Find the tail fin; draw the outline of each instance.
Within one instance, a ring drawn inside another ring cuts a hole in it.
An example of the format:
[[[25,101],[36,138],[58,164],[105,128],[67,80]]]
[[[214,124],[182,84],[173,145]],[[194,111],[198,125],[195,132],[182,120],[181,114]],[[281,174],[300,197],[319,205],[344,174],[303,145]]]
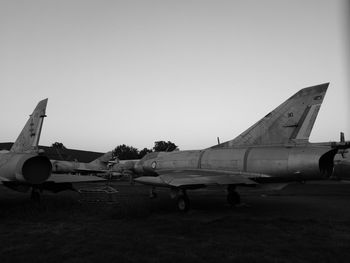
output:
[[[308,142],[310,134],[327,90],[329,83],[319,85],[305,88],[295,94],[259,121],[234,139],[213,147],[230,147],[254,145],[267,145],[293,143],[303,143]]]
[[[37,151],[44,117],[46,117],[45,113],[48,99],[44,99],[38,103],[32,114],[30,115],[29,119],[25,125],[17,139],[10,150],[12,152],[20,152]]]
[[[92,164],[99,164],[104,163],[106,164],[111,160],[112,156],[112,151],[109,151],[98,158],[94,160],[91,162],[89,163]]]

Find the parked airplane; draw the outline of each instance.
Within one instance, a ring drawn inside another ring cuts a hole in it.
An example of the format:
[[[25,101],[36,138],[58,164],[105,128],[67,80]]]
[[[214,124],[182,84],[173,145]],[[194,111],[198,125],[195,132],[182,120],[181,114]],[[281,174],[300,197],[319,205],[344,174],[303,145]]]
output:
[[[108,164],[109,166],[109,162],[112,158],[112,151],[111,151],[104,154],[95,160],[94,160],[89,163],[76,162],[59,160],[51,160],[51,162],[53,169],[52,171],[55,173],[81,173],[86,174],[107,173],[109,169]]]
[[[186,211],[189,207],[189,199],[186,193],[187,190],[201,188],[210,185],[227,185],[227,201],[232,205],[240,204],[240,197],[236,190],[236,186],[252,186],[261,184],[324,179],[334,176],[334,158],[350,147],[350,142],[342,141],[338,143],[310,143],[308,139],[327,90],[329,83],[302,89],[241,134],[234,139],[203,150],[178,151],[174,152],[156,152],[150,153],[134,164],[133,172],[142,175],[134,180],[139,183],[152,186],[151,194],[155,196],[154,187],[166,187],[171,189],[171,196],[177,199],[178,210]],[[350,170],[347,166],[347,174]]]
[[[17,191],[26,192],[32,189],[31,195],[32,199],[38,200],[40,197],[40,191],[47,190],[55,192],[69,189],[73,189],[72,183],[91,181],[97,181],[102,180],[101,178],[89,176],[84,176],[62,175],[52,174],[52,165],[50,161],[38,148],[39,141],[44,118],[48,99],[40,101],[29,118],[20,134],[10,150],[10,151],[0,153],[0,182],[5,186]]]

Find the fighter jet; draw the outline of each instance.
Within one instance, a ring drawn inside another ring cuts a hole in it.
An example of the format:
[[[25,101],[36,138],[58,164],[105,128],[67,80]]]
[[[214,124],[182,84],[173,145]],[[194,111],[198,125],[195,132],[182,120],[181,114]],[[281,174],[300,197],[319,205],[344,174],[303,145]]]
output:
[[[31,194],[32,199],[36,200],[40,200],[40,193],[44,190],[48,190],[53,192],[57,192],[62,190],[73,189],[72,183],[91,181],[99,181],[103,179],[97,177],[85,176],[62,175],[52,174],[52,165],[49,159],[38,149],[38,145],[40,137],[47,104],[48,99],[40,101],[29,118],[20,134],[10,150],[10,151],[0,153],[0,182],[5,186],[14,190],[22,192],[26,192],[32,189]]]
[[[201,188],[212,185],[227,186],[227,201],[232,205],[240,204],[240,196],[235,189],[239,186],[253,186],[272,183],[285,183],[296,181],[316,180],[329,178],[334,176],[334,159],[350,146],[350,141],[322,143],[309,143],[309,137],[328,87],[329,83],[323,84],[302,89],[234,139],[225,142],[203,150],[197,150],[166,152],[157,152],[149,153],[134,165],[133,172],[140,175],[135,181],[152,187],[151,195],[155,196],[154,188],[159,187],[170,187],[171,197],[176,198],[178,209],[186,212],[189,208],[189,200],[186,190]]]
[[[106,173],[109,171],[109,167],[110,161],[112,158],[112,151],[111,151],[104,154],[95,160],[94,160],[89,163],[67,161],[57,160],[51,160],[51,163],[53,168],[53,172],[56,173],[74,173],[91,174]]]

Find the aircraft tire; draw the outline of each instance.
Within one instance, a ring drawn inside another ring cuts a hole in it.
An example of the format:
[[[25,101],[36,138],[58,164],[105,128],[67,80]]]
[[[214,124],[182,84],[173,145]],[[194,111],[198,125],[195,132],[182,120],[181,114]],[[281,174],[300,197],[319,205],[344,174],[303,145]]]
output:
[[[229,192],[227,195],[227,202],[232,206],[234,206],[240,204],[240,196],[237,192],[233,191],[234,192]]]
[[[189,201],[189,197],[188,199],[187,195],[180,195],[177,199],[177,207],[180,212],[187,212],[189,209],[190,202]]]

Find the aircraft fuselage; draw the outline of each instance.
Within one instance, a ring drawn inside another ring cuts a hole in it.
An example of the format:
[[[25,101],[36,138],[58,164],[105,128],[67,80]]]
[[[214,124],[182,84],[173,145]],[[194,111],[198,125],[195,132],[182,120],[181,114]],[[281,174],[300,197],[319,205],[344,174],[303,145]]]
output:
[[[338,151],[328,146],[308,144],[300,146],[259,146],[224,148],[211,148],[203,150],[198,150],[167,152],[150,153],[136,163],[134,169],[136,173],[144,175],[156,175],[157,170],[168,169],[172,170],[191,169],[199,169],[229,171],[238,171],[269,175],[269,177],[260,177],[255,179],[260,183],[302,180],[313,180],[324,179],[332,176],[334,165],[334,158]]]
[[[5,178],[9,181],[17,181],[30,184],[41,184],[49,178],[51,174],[52,168],[51,164],[49,160],[46,156],[39,155],[36,153],[20,153],[8,152],[0,155],[0,173],[1,177]]]

